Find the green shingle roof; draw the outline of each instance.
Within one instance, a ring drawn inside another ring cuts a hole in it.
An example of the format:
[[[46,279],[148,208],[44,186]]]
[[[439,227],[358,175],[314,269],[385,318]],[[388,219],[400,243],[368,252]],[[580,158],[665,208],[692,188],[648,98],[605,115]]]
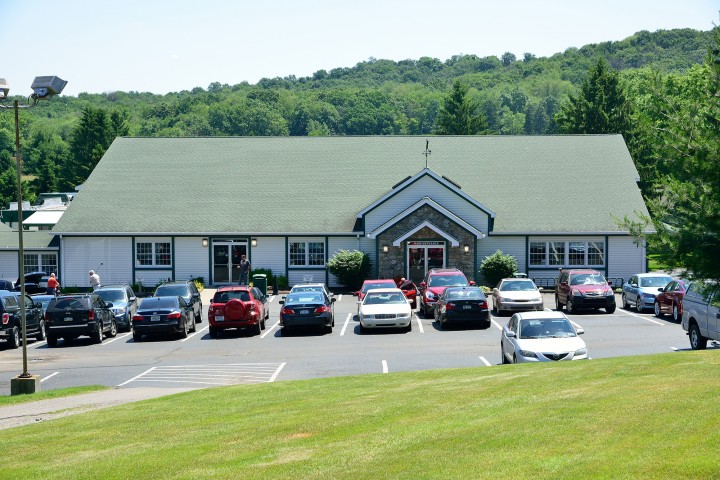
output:
[[[425,141],[430,140],[429,168],[459,184],[463,191],[497,213],[493,233],[620,232],[616,219],[647,211],[636,183],[638,175],[621,135],[569,135],[565,136],[510,136],[428,137],[422,136],[310,137],[118,138],[110,147],[54,229],[56,233],[124,234],[321,233],[351,233],[358,213],[392,189],[393,185],[425,168]]]
[[[33,249],[39,249],[57,245],[53,244],[54,236],[48,231],[23,231],[23,242],[24,250]],[[19,245],[19,236],[17,231],[12,231],[11,228],[8,232],[4,230],[0,231],[0,250],[11,249],[17,250]]]

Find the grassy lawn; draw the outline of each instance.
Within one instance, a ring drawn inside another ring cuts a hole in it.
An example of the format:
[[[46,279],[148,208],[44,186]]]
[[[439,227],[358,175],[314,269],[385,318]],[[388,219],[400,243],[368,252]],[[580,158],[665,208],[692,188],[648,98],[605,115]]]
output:
[[[660,261],[658,254],[648,254],[648,271],[652,272],[662,270],[668,270],[671,268],[664,263]]]
[[[540,365],[516,365],[294,381],[201,390],[1,431],[5,454],[0,461],[0,478],[85,479],[108,478],[376,479],[581,478],[720,478],[720,389],[720,352],[710,350]]]
[[[0,407],[19,404],[29,402],[75,395],[101,390],[109,389],[108,387],[97,385],[92,386],[76,387],[38,392],[34,394],[28,395],[4,396],[0,396]]]

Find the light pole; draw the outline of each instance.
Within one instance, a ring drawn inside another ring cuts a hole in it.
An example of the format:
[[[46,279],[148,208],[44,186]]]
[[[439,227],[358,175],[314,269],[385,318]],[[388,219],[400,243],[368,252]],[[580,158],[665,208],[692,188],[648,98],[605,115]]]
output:
[[[20,305],[22,338],[23,372],[11,380],[11,395],[26,393],[34,393],[40,390],[40,378],[36,375],[31,375],[28,371],[26,336],[26,324],[24,266],[23,223],[21,178],[22,162],[20,146],[19,123],[19,109],[24,108],[31,108],[37,105],[40,100],[49,99],[53,96],[62,92],[67,82],[55,76],[41,76],[35,78],[31,86],[34,93],[28,97],[28,103],[21,105],[16,98],[12,106],[3,104],[8,99],[9,87],[5,79],[0,78],[0,108],[7,109],[14,108],[15,130],[15,151],[17,178],[18,224],[18,245],[20,292],[21,298]]]

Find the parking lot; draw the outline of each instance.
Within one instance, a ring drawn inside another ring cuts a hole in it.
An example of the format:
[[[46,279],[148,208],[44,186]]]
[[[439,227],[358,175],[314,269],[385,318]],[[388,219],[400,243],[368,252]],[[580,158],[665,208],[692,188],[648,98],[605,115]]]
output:
[[[49,348],[44,341],[28,341],[28,371],[41,376],[43,390],[82,385],[98,384],[122,388],[146,386],[199,388],[233,384],[296,380],[324,377],[448,368],[480,367],[495,368],[500,364],[500,331],[509,317],[492,317],[492,326],[486,329],[464,328],[441,329],[431,320],[414,315],[412,332],[385,330],[361,334],[356,317],[356,297],[336,294],[335,313],[335,328],[328,334],[312,330],[301,330],[290,336],[283,336],[278,329],[279,296],[269,296],[270,319],[261,335],[253,336],[245,332],[227,331],[219,339],[212,339],[208,333],[207,308],[214,289],[203,291],[203,322],[197,325],[198,331],[181,340],[174,337],[156,336],[139,343],[133,342],[131,333],[122,333],[97,345],[92,344],[89,338],[81,337],[71,344],[60,342],[56,348]],[[568,316],[575,326],[585,329],[584,339],[591,359],[689,350],[688,338],[680,326],[668,318],[658,319],[649,311],[642,313],[618,309],[612,314],[592,310]],[[0,389],[9,394],[10,378],[22,372],[22,350],[2,349],[0,353]],[[554,305],[553,294],[543,293],[546,309]],[[714,343],[707,348],[718,348]]]

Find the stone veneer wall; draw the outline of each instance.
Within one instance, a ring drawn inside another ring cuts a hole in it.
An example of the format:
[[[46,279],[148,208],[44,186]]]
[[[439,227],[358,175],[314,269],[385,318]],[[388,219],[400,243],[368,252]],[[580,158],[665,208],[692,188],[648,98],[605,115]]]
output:
[[[408,241],[419,240],[437,240],[446,242],[446,268],[459,268],[470,280],[474,280],[476,276],[474,265],[475,236],[433,208],[424,204],[420,209],[400,221],[377,237],[379,247],[378,260],[378,273],[380,278],[392,278],[398,275],[405,276],[405,252]],[[428,221],[438,228],[450,235],[459,241],[460,245],[456,247],[450,246],[446,239],[428,227],[424,227],[407,239],[398,248],[392,245],[393,241],[424,222]],[[381,250],[383,245],[388,245],[390,250],[386,253]],[[469,245],[470,249],[466,254],[463,249],[463,245]]]

